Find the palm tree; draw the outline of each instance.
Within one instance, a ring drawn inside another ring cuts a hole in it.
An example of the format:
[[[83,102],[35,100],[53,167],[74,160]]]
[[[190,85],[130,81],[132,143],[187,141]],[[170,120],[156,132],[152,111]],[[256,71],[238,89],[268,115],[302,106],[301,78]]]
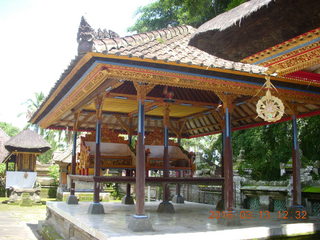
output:
[[[57,150],[65,147],[65,143],[67,143],[66,134],[65,134],[61,131],[40,128],[38,125],[29,123],[24,127],[27,128],[31,128],[35,130],[41,136],[48,141],[51,146],[51,149],[45,153],[40,156],[39,159],[42,162],[49,162],[52,158],[52,156],[53,152]],[[39,108],[44,100],[45,100],[45,96],[43,92],[38,92],[40,93],[35,93],[33,98],[26,99],[28,100],[22,104],[27,106],[26,107],[26,112],[22,113],[21,113],[17,116],[25,115],[29,120],[32,116]]]

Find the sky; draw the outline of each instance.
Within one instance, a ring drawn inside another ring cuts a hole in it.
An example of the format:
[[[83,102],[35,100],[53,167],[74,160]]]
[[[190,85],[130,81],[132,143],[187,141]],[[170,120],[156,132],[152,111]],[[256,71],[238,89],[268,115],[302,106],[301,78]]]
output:
[[[0,97],[0,122],[7,122],[22,129],[27,123],[27,119],[24,114],[18,118],[18,114],[26,112],[26,107],[25,103],[27,99],[34,98],[35,93],[42,91],[46,96],[77,53],[77,43],[76,38],[81,16],[84,16],[90,25],[95,29],[100,28],[104,28],[112,30],[116,32],[121,36],[131,35],[125,30],[134,24],[136,18],[135,13],[139,6],[144,6],[155,0],[41,0],[0,0]]]

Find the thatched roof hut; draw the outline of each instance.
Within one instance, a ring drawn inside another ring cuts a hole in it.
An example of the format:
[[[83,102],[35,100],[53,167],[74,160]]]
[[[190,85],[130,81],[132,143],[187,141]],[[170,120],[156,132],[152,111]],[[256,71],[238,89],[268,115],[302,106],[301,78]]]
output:
[[[51,148],[50,144],[45,140],[40,135],[35,132],[28,129],[21,132],[15,136],[5,143],[5,148],[10,152],[16,151],[21,152],[33,152],[33,153],[37,152],[41,153],[45,152]]]
[[[252,0],[242,4],[237,7],[214,18],[205,23],[197,29],[190,41],[189,44],[218,57],[234,61],[240,61],[246,57],[283,42],[304,33],[319,27],[320,19],[320,1],[316,0]]]
[[[0,163],[2,163],[6,156],[9,154],[4,145],[10,138],[0,127]]]

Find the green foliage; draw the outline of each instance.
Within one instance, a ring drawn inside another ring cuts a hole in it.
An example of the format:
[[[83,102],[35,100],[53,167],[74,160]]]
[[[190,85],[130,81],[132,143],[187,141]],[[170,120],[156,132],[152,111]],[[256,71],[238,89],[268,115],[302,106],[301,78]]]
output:
[[[300,132],[299,137],[301,139],[300,146],[301,149],[304,157],[303,159],[305,164],[313,165],[313,162],[320,160],[320,127],[319,129],[320,123],[320,116],[315,116],[313,117],[307,118],[299,120],[300,129],[299,134]]]
[[[0,197],[4,197],[5,195],[5,173],[6,165],[3,163],[1,163],[0,166]]]
[[[280,180],[280,162],[287,163],[291,156],[292,147],[291,126],[291,122],[285,122],[266,126],[237,131],[233,132],[232,140],[234,160],[239,154],[241,149],[245,150],[244,155],[245,160],[240,167],[240,174],[244,174],[244,169],[248,168],[252,169],[252,178],[256,180]],[[221,134],[212,146],[212,150],[215,149],[220,153],[222,152],[222,136]]]
[[[43,129],[36,125],[30,124],[29,124],[24,128],[28,128],[32,129],[42,136],[51,146],[51,149],[46,152],[42,154],[38,157],[38,160],[43,163],[48,163],[52,160],[53,152],[59,149],[63,149],[65,147],[67,140],[66,134],[65,133],[64,135],[62,131],[51,130],[47,129]],[[26,105],[26,112],[20,114],[20,115],[24,115],[28,118],[32,118],[31,117],[36,110],[40,107],[42,103],[45,99],[45,97],[44,93],[40,92],[39,93],[35,93],[33,98],[30,98],[25,102],[22,104]]]
[[[57,194],[57,186],[50,186],[48,192],[48,197],[51,198],[56,198]]]
[[[9,123],[4,122],[0,122],[0,128],[5,132],[11,137],[17,135],[20,131],[20,129],[16,127]]]
[[[110,192],[110,196],[113,197],[114,200],[118,200],[122,198],[123,196],[123,195],[119,190],[119,184],[117,183],[108,183],[107,185],[106,183],[107,190],[108,188]]]
[[[243,3],[247,1],[248,0],[232,0],[227,6],[227,8],[225,10],[227,11],[232,9]]]
[[[54,184],[57,185],[58,185],[59,179],[59,166],[60,165],[54,164],[50,166],[49,169],[49,174],[54,180]]]
[[[5,173],[6,167],[5,163],[0,163],[0,178],[4,178],[5,177]]]
[[[146,6],[138,8],[136,14],[138,18],[135,24],[127,30],[132,32],[136,31],[139,33],[149,31],[156,30],[170,26],[175,26],[184,24],[189,25],[196,27],[225,11],[229,4],[234,4],[231,6],[236,6],[238,1],[232,0],[221,0],[217,1],[207,0],[158,0]]]

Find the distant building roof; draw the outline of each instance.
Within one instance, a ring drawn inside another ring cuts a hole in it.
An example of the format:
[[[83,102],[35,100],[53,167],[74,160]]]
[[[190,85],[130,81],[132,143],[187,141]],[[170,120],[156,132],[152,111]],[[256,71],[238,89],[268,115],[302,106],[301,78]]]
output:
[[[0,127],[0,163],[2,163],[5,158],[9,153],[4,146],[5,142],[7,142],[10,138]]]
[[[16,151],[35,152],[45,152],[51,148],[50,144],[45,140],[40,135],[35,132],[28,129],[22,131],[5,143],[5,148],[10,152]]]

